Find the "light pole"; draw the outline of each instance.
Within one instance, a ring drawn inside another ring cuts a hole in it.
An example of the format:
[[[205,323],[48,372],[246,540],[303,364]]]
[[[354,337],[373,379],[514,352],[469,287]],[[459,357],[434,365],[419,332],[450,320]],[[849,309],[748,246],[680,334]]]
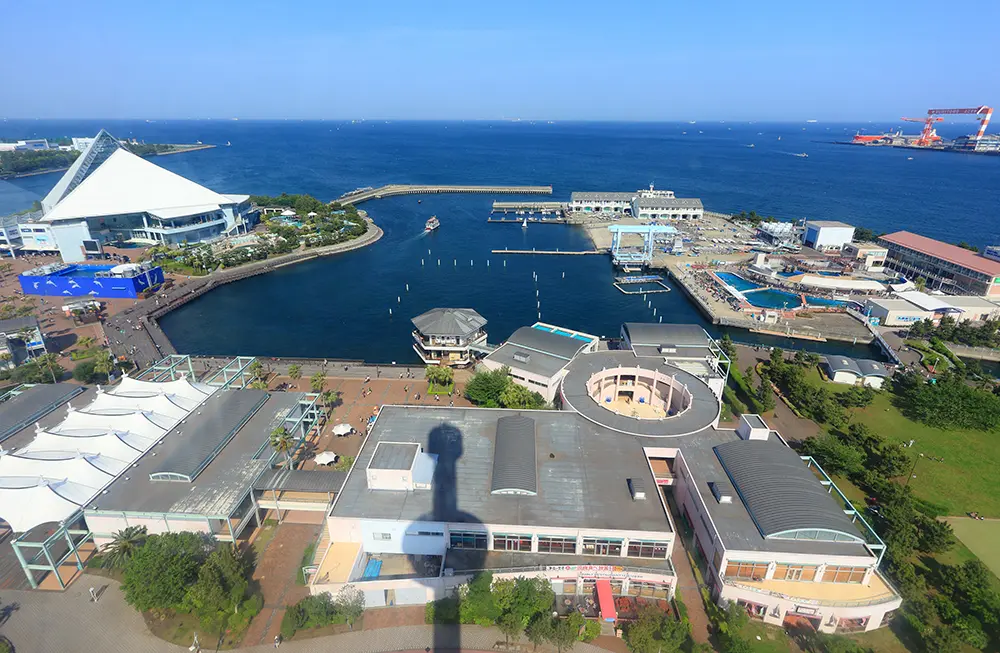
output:
[[[910,481],[914,476],[914,472],[918,463],[920,459],[924,457],[924,453],[919,453],[914,462],[913,466],[912,466],[906,482],[904,485],[907,486],[909,485]]]

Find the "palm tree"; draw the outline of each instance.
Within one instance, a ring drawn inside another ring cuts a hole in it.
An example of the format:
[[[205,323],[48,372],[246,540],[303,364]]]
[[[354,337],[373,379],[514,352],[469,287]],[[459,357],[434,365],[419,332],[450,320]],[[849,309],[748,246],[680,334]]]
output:
[[[111,382],[111,373],[113,372],[115,365],[114,359],[110,352],[102,351],[96,355],[94,368],[95,372],[106,375],[109,383]]]
[[[101,552],[104,557],[104,566],[108,568],[123,568],[138,549],[144,544],[147,537],[147,528],[143,526],[129,526],[114,533],[113,539],[101,547]]]
[[[332,408],[335,403],[339,400],[341,393],[334,390],[328,390],[321,393],[320,397],[319,397],[321,404],[328,408]]]
[[[287,462],[290,464],[291,460],[291,453],[294,449],[296,445],[295,440],[292,435],[283,425],[273,430],[270,436],[270,443],[272,447],[276,452],[284,454]]]
[[[265,390],[267,389],[267,384],[264,380],[256,379],[250,383],[247,387],[250,389]]]
[[[924,291],[926,287],[927,281],[924,277],[921,276],[914,280],[914,284],[915,288],[919,291]]]
[[[325,384],[325,376],[322,371],[317,371],[310,379],[310,386],[312,391],[318,393],[322,392]]]
[[[297,364],[294,364],[288,367],[288,373],[289,377],[293,380],[297,380],[301,378],[302,374],[301,370],[301,366]]]
[[[91,336],[84,336],[78,339],[77,343],[81,348],[86,349],[91,347],[95,343],[95,338]]]
[[[55,372],[55,369],[61,369],[57,361],[55,354],[47,353],[40,356],[36,359],[36,362],[40,367],[49,371],[52,379],[53,384],[57,383]],[[59,374],[62,375],[62,369]]]

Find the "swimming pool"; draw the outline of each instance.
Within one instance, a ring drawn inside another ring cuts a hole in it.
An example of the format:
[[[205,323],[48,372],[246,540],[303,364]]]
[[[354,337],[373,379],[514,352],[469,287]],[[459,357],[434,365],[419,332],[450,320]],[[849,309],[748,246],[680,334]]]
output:
[[[55,274],[64,277],[87,277],[91,278],[95,277],[98,272],[106,272],[111,270],[115,266],[111,265],[91,265],[74,265]]]
[[[742,277],[733,273],[723,272],[715,272],[716,276],[728,285],[741,292],[759,289],[764,286],[748,281]]]

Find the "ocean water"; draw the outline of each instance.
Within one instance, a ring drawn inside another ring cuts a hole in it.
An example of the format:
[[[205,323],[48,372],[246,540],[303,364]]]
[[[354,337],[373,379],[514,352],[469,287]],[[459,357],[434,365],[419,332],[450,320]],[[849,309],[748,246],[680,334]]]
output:
[[[550,184],[555,200],[566,200],[574,190],[631,190],[650,185],[701,198],[709,211],[753,210],[785,219],[836,219],[882,231],[907,229],[945,240],[990,244],[1000,237],[1000,158],[848,147],[832,142],[849,139],[859,125],[710,123],[687,124],[480,122],[461,123],[244,121],[110,122],[0,122],[0,137],[17,138],[93,134],[102,126],[117,136],[156,142],[203,142],[221,145],[215,149],[154,159],[156,163],[220,192],[273,194],[299,192],[330,200],[353,188],[391,183]],[[606,257],[506,256],[491,254],[491,249],[588,249],[591,245],[579,228],[556,225],[492,225],[485,222],[495,196],[444,195],[382,199],[362,205],[387,233],[376,246],[299,265],[222,287],[167,316],[161,324],[181,352],[198,353],[309,356],[413,362],[410,318],[434,306],[467,306],[485,315],[491,342],[500,342],[515,329],[539,319],[601,336],[616,335],[622,321],[705,322],[679,290],[647,297],[624,295],[611,286],[613,271]],[[52,174],[0,182],[0,213],[23,208],[46,193],[58,177]],[[434,213],[443,223],[438,231],[424,235],[423,222]],[[850,346],[807,343],[810,350],[851,351]],[[967,133],[971,126],[944,125],[944,135]],[[894,127],[865,125],[869,131]],[[752,340],[742,331],[733,338]]]

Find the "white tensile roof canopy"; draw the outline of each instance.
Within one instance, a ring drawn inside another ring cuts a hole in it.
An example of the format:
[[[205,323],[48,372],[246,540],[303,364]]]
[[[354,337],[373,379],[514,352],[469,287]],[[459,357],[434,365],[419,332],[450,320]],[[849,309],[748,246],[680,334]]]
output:
[[[220,206],[233,203],[231,198],[213,191],[157,165],[124,149],[117,149],[77,186],[41,218],[45,222],[146,212],[167,217],[177,217],[218,210]]]
[[[66,416],[59,424],[43,429],[39,427],[33,440],[13,453],[0,452],[0,520],[7,521],[15,532],[21,533],[41,524],[66,520],[150,449],[173,427],[193,412],[216,388],[182,379],[161,383],[141,381],[125,377],[119,385],[99,392],[95,400],[82,409],[69,408]]]

